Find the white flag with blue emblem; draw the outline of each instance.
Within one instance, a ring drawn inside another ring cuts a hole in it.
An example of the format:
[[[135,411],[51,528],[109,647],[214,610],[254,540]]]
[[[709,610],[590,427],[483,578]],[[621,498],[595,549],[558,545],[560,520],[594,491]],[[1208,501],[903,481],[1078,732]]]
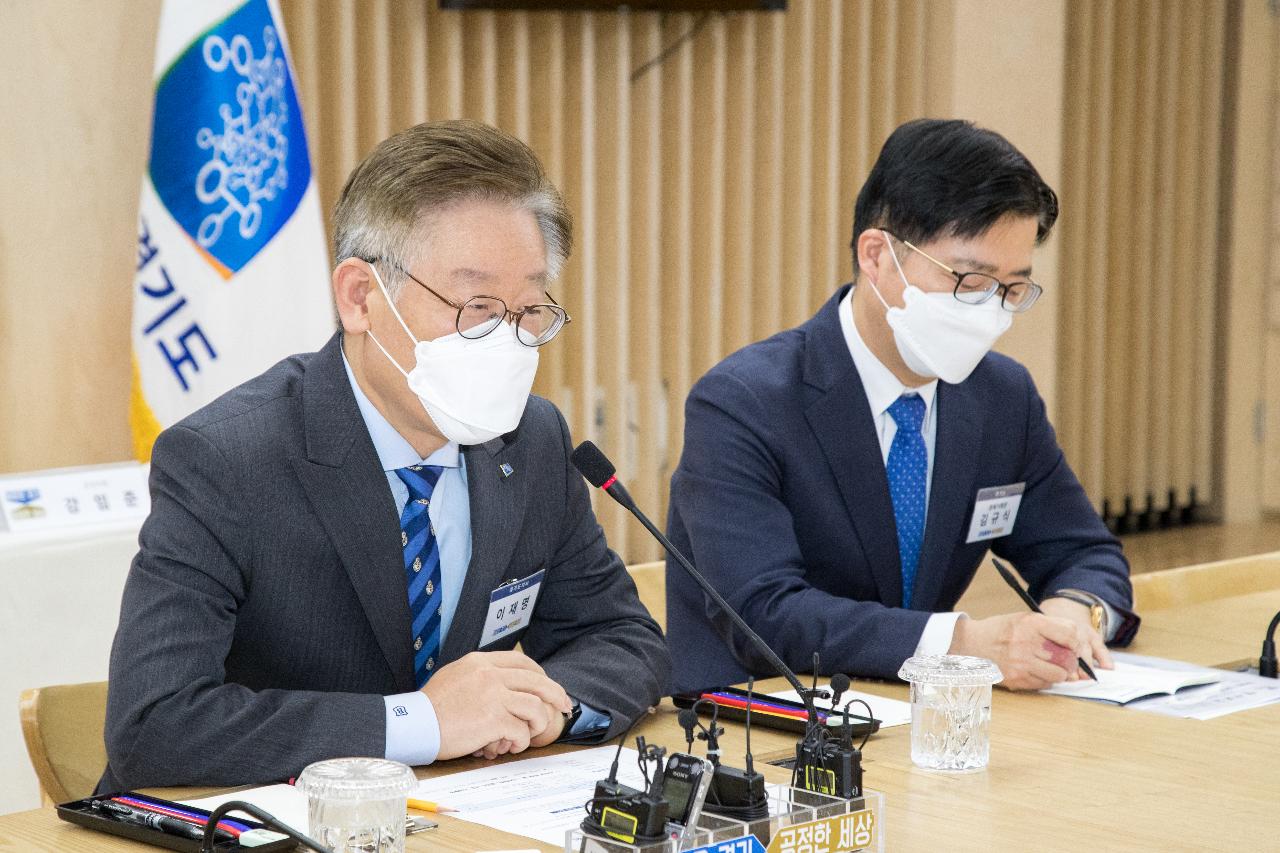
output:
[[[328,256],[316,187],[311,171],[303,121],[279,11],[274,0],[166,0],[161,17],[155,61],[155,100],[148,171],[142,178],[132,332],[133,370],[130,417],[137,457],[145,462],[158,432],[292,353],[318,349],[335,329],[329,291]]]

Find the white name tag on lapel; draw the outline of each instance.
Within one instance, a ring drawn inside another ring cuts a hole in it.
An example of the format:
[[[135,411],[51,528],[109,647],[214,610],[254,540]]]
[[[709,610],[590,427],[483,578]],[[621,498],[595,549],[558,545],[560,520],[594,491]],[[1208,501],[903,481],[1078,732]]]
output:
[[[1017,483],[1009,485],[984,488],[977,493],[970,527],[966,543],[975,543],[1008,535],[1012,532],[1026,483]]]
[[[490,602],[479,645],[481,649],[528,626],[545,573],[545,568],[530,576],[503,584],[491,592]]]

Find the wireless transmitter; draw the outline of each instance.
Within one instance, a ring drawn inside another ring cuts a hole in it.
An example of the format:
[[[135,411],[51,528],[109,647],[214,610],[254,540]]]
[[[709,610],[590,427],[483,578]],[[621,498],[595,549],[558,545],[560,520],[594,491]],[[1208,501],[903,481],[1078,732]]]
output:
[[[691,707],[680,712],[679,719],[691,752],[694,738],[694,727],[701,727],[702,731],[696,735],[697,739],[706,741],[708,758],[715,768],[704,810],[711,813],[740,820],[757,820],[768,816],[768,798],[763,775],[754,770],[750,742],[750,701],[747,706],[745,732],[746,737],[745,770],[728,766],[721,762],[718,738],[725,730],[718,725],[719,706],[709,700],[700,700]],[[703,706],[710,706],[711,720],[709,726],[701,726],[697,711]],[[753,695],[754,677],[748,683],[748,696]]]
[[[655,773],[646,790],[636,789],[619,782],[617,776],[619,758],[626,734],[619,738],[618,748],[607,778],[597,782],[593,797],[588,803],[588,817],[582,821],[582,829],[589,834],[608,837],[630,844],[658,843],[665,840],[669,809],[668,803],[661,795],[663,780],[662,761],[665,751],[660,747],[646,745],[643,737],[637,738],[637,748],[640,754],[640,763],[648,782],[649,778],[648,762],[656,763]]]
[[[793,773],[793,786],[828,795],[848,799],[862,797],[862,782],[861,747],[865,745],[867,735],[859,746],[854,747],[849,705],[857,702],[867,707],[868,716],[872,716],[870,709],[862,700],[855,699],[847,703],[843,711],[831,713],[824,724],[807,735],[796,747],[796,761]],[[833,709],[837,707],[840,697],[849,689],[850,679],[844,674],[835,674],[831,679]]]

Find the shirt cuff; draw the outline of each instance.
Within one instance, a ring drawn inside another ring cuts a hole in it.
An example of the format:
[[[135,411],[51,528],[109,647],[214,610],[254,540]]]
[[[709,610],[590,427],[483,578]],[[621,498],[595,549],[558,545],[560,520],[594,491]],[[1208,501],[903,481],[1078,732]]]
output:
[[[440,730],[437,715],[429,698],[420,691],[384,696],[386,721],[385,758],[413,766],[429,764],[436,760],[440,747]]]
[[[952,644],[955,627],[958,620],[967,614],[961,612],[933,613],[929,618],[919,640],[915,651],[915,655],[944,655],[948,653]]]
[[[597,710],[584,703],[580,703],[580,716],[566,736],[572,738],[587,736],[609,728],[611,724],[611,715]]]

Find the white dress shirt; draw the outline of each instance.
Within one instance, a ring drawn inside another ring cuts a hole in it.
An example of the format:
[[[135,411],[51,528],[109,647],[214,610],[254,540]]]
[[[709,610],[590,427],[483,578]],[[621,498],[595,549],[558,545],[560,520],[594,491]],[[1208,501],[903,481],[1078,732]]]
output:
[[[846,342],[863,386],[877,432],[883,459],[886,463],[897,429],[896,423],[887,410],[903,394],[918,394],[927,405],[921,429],[927,452],[926,503],[926,520],[935,455],[937,419],[937,379],[916,388],[905,386],[870,350],[859,334],[854,323],[852,301],[855,288],[851,288],[839,306],[839,318]],[[934,613],[928,620],[916,647],[916,654],[946,654],[950,648],[957,620],[965,614],[958,612]]]

